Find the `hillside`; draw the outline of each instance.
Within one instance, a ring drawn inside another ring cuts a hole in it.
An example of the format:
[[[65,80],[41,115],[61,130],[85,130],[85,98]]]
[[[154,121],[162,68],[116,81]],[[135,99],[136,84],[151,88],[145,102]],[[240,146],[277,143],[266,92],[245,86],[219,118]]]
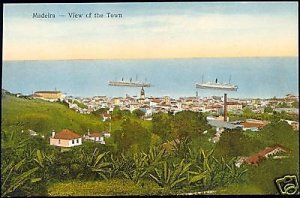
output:
[[[52,130],[59,131],[65,128],[70,129],[78,133],[82,134],[86,133],[89,128],[90,131],[97,130],[104,130],[104,126],[102,122],[96,116],[92,115],[86,115],[80,114],[70,109],[62,103],[57,102],[53,103],[45,101],[39,100],[34,100],[19,98],[9,95],[4,95],[2,98],[2,129],[7,130],[11,126],[20,126],[21,129],[25,130],[30,129],[35,131],[40,134],[48,136]]]

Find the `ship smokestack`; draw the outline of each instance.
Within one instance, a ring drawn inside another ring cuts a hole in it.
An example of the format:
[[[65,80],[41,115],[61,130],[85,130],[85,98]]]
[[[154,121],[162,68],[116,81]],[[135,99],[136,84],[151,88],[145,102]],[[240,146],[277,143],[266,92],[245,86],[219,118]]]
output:
[[[224,93],[224,122],[227,122],[227,95],[228,94]]]

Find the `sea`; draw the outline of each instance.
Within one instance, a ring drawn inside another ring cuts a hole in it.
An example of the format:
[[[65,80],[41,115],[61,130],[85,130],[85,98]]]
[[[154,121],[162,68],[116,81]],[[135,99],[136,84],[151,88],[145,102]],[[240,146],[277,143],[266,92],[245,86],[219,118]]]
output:
[[[63,92],[66,96],[83,97],[101,96],[116,97],[123,97],[127,94],[131,96],[139,96],[141,88],[135,87],[117,87],[108,85],[108,81],[113,80],[121,80],[122,78],[127,81],[131,79],[151,83],[152,87],[144,87],[146,97],[158,97],[169,96],[173,98],[196,96],[202,97],[213,96],[222,96],[225,92],[221,90],[216,90],[196,89],[195,83],[212,81],[224,82],[233,84],[238,86],[238,91],[226,91],[229,98],[260,98],[283,97],[287,94],[292,94],[298,96],[299,85],[298,72],[298,57],[254,58],[202,58],[180,59],[154,59],[132,60],[77,60],[21,61],[3,61],[2,68],[2,88],[14,93],[21,93],[25,95],[29,95],[36,91],[43,91],[58,90]]]

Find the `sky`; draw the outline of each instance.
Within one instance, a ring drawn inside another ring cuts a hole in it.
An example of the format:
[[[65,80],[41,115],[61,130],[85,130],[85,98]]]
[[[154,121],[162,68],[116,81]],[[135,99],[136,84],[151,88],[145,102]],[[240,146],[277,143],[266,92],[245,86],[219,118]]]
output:
[[[51,60],[86,59],[141,59],[174,58],[223,57],[271,57],[298,56],[298,2],[275,2],[234,3],[167,2],[163,3],[128,3],[54,4],[4,4],[3,21],[3,60]],[[55,14],[55,18],[33,18],[33,13],[50,13]],[[70,18],[68,13],[82,13],[84,18]],[[108,18],[106,13],[122,14],[122,18]],[[94,13],[103,14],[103,18],[93,18]],[[91,12],[91,18],[84,17]]]

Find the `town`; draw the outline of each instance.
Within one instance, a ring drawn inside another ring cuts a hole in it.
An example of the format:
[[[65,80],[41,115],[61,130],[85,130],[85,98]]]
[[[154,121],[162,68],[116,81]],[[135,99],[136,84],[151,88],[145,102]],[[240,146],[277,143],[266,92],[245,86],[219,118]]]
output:
[[[190,97],[171,98],[170,96],[156,97],[147,97],[143,86],[139,92],[139,96],[111,97],[104,96],[82,97],[65,96],[62,91],[36,91],[29,95],[24,95],[21,93],[12,93],[2,88],[2,98],[11,95],[7,100],[19,98],[23,102],[32,100],[33,103],[48,105],[55,104],[60,107],[67,108],[77,115],[86,116],[90,115],[96,119],[100,126],[105,126],[104,131],[102,127],[90,129],[88,124],[84,130],[75,130],[68,127],[64,124],[59,127],[53,125],[53,130],[46,133],[32,128],[23,128],[21,132],[24,134],[29,134],[33,140],[39,137],[43,139],[44,145],[48,145],[61,153],[77,152],[78,149],[88,148],[88,145],[94,145],[91,147],[106,149],[113,151],[112,145],[116,145],[118,149],[126,148],[128,153],[136,153],[134,144],[143,144],[143,134],[145,135],[150,131],[151,137],[148,141],[155,137],[159,137],[160,141],[153,144],[160,145],[161,150],[169,153],[179,145],[185,145],[185,140],[180,137],[180,131],[185,130],[185,127],[181,128],[177,124],[173,130],[179,127],[179,132],[172,141],[172,136],[165,138],[164,127],[169,127],[171,123],[176,124],[176,120],[166,123],[162,120],[169,118],[176,119],[177,114],[186,113],[184,116],[192,115],[188,112],[203,116],[205,120],[199,120],[198,126],[191,126],[195,129],[190,130],[189,134],[198,127],[203,126],[200,133],[194,134],[194,138],[199,138],[201,147],[214,148],[221,154],[223,149],[231,153],[230,140],[235,141],[234,145],[244,144],[241,142],[235,142],[239,139],[234,139],[238,133],[239,138],[245,137],[244,142],[251,145],[252,140],[247,137],[252,134],[257,137],[262,132],[264,135],[273,129],[264,129],[272,126],[271,121],[278,113],[278,118],[289,126],[294,133],[299,131],[299,124],[298,120],[299,112],[299,97],[288,93],[284,98],[276,98],[276,97],[264,99],[256,98],[229,98],[225,93],[223,98],[219,96],[203,97],[196,96]],[[276,140],[269,144],[265,144],[258,150],[251,150],[251,152],[240,152],[236,150],[234,156],[236,157],[232,163],[242,172],[245,168],[243,164],[254,167],[260,166],[260,164],[265,164],[266,159],[277,160],[291,160],[292,151],[291,147]],[[146,133],[139,123],[147,123],[152,125],[150,130]],[[125,113],[125,117],[122,116],[116,120],[116,111]],[[123,133],[129,134],[134,133],[135,138],[133,139],[129,136],[124,140]],[[138,119],[139,121],[132,124],[126,121],[132,119]],[[120,129],[112,128],[119,122]],[[132,146],[125,148],[124,143]],[[121,139],[118,139],[118,134],[122,134]],[[278,122],[274,127],[280,126]],[[160,115],[166,115],[165,119]],[[68,119],[72,122],[72,118]],[[193,142],[198,141],[194,139]]]
[[[90,114],[100,109],[106,109],[99,118],[103,122],[111,120],[111,113],[117,106],[120,110],[133,112],[137,110],[143,114],[142,119],[147,120],[152,120],[152,115],[159,112],[175,114],[182,111],[206,112],[208,124],[215,128],[215,136],[208,140],[214,143],[218,142],[223,131],[227,129],[241,128],[245,131],[248,130],[256,132],[269,123],[269,121],[261,119],[230,120],[230,118],[227,114],[237,115],[242,114],[245,109],[257,114],[266,112],[271,115],[274,112],[285,112],[290,115],[299,116],[299,110],[297,106],[300,98],[291,94],[287,94],[284,98],[276,98],[276,97],[265,99],[254,98],[244,99],[226,98],[226,102],[224,102],[224,97],[214,96],[201,98],[197,96],[193,97],[183,97],[176,99],[169,96],[159,97],[146,97],[144,88],[142,86],[139,96],[134,96],[116,97],[110,98],[106,96],[95,96],[90,98],[66,96],[60,91],[37,91],[27,97],[34,99],[40,99],[52,102],[58,101],[66,103],[70,109],[83,114]],[[102,144],[105,144],[104,138],[110,136],[110,132],[105,131],[101,132],[88,132],[83,138],[86,140],[93,140]],[[58,141],[50,140],[50,144],[65,147],[80,145],[82,140],[76,144],[74,142],[78,137],[72,131],[66,130],[60,135],[75,137],[69,142],[60,144]],[[288,124],[292,126],[294,130],[299,130],[299,122],[295,120],[285,120]],[[21,93],[17,93],[16,97],[24,97]]]
[[[106,96],[95,96],[90,98],[66,96],[65,97],[61,91],[38,91],[28,97],[36,99],[43,99],[51,102],[58,101],[66,102],[70,108],[82,114],[89,114],[100,109],[108,109],[104,114],[103,112],[101,119],[104,121],[111,119],[111,113],[115,107],[119,107],[121,110],[130,111],[131,113],[136,110],[139,110],[143,112],[143,119],[147,120],[151,120],[153,114],[159,112],[175,114],[182,111],[190,111],[207,113],[209,115],[207,119],[212,125],[217,123],[230,128],[240,126],[245,130],[249,129],[255,131],[267,124],[266,121],[250,119],[245,121],[231,120],[226,116],[227,112],[237,115],[242,114],[243,110],[248,109],[255,113],[264,113],[266,110],[270,115],[273,112],[285,112],[291,115],[299,115],[299,111],[298,107],[299,97],[288,93],[284,98],[277,98],[275,97],[266,99],[254,98],[240,99],[232,98],[228,98],[224,105],[224,97],[216,96],[206,97],[200,98],[199,96],[189,97],[183,97],[176,99],[169,96],[159,97],[146,97],[144,88],[141,88],[140,95],[138,96],[133,96],[117,97],[110,98]],[[299,130],[299,122],[290,120],[286,120],[295,130]],[[16,96],[23,96],[20,93]],[[226,122],[220,122],[224,120]]]
[[[294,143],[287,143],[281,137],[287,131],[288,141],[299,132],[299,97],[289,93],[282,98],[271,97],[266,99],[256,98],[228,98],[226,93],[222,96],[198,97],[200,96],[173,98],[169,96],[157,97],[147,97],[143,86],[139,91],[139,96],[111,97],[104,96],[82,97],[65,96],[62,91],[36,91],[29,95],[24,95],[20,93],[12,93],[2,88],[2,98],[6,101],[19,101],[19,105],[29,103],[43,109],[38,110],[37,117],[30,118],[36,110],[26,107],[30,121],[24,117],[18,121],[14,121],[20,135],[28,138],[32,141],[40,140],[38,144],[48,147],[44,152],[59,152],[55,155],[72,155],[85,149],[94,148],[90,152],[100,149],[104,152],[97,157],[108,155],[105,151],[112,152],[111,156],[123,155],[124,150],[126,155],[135,154],[148,149],[159,148],[169,156],[174,152],[182,157],[189,154],[191,159],[194,151],[189,150],[190,148],[213,149],[219,157],[225,156],[229,163],[236,167],[238,172],[243,172],[246,166],[255,168],[270,163],[275,160],[287,163],[294,158]],[[43,120],[43,114],[48,114],[50,118],[57,115],[51,113],[57,112],[64,113],[68,109],[68,115],[59,116],[58,120],[64,117],[67,119],[58,124],[47,119],[48,127],[44,127]],[[83,121],[92,118],[94,124]],[[260,142],[264,142],[258,149],[255,145]],[[12,122],[8,120],[3,121],[5,125]],[[79,128],[74,127],[74,123],[79,124]],[[12,106],[5,106],[14,111]],[[6,108],[6,115],[9,115]],[[257,170],[252,168],[252,172]],[[77,121],[73,120],[76,116]],[[183,153],[179,154],[185,148]],[[53,177],[57,177],[55,173]]]

